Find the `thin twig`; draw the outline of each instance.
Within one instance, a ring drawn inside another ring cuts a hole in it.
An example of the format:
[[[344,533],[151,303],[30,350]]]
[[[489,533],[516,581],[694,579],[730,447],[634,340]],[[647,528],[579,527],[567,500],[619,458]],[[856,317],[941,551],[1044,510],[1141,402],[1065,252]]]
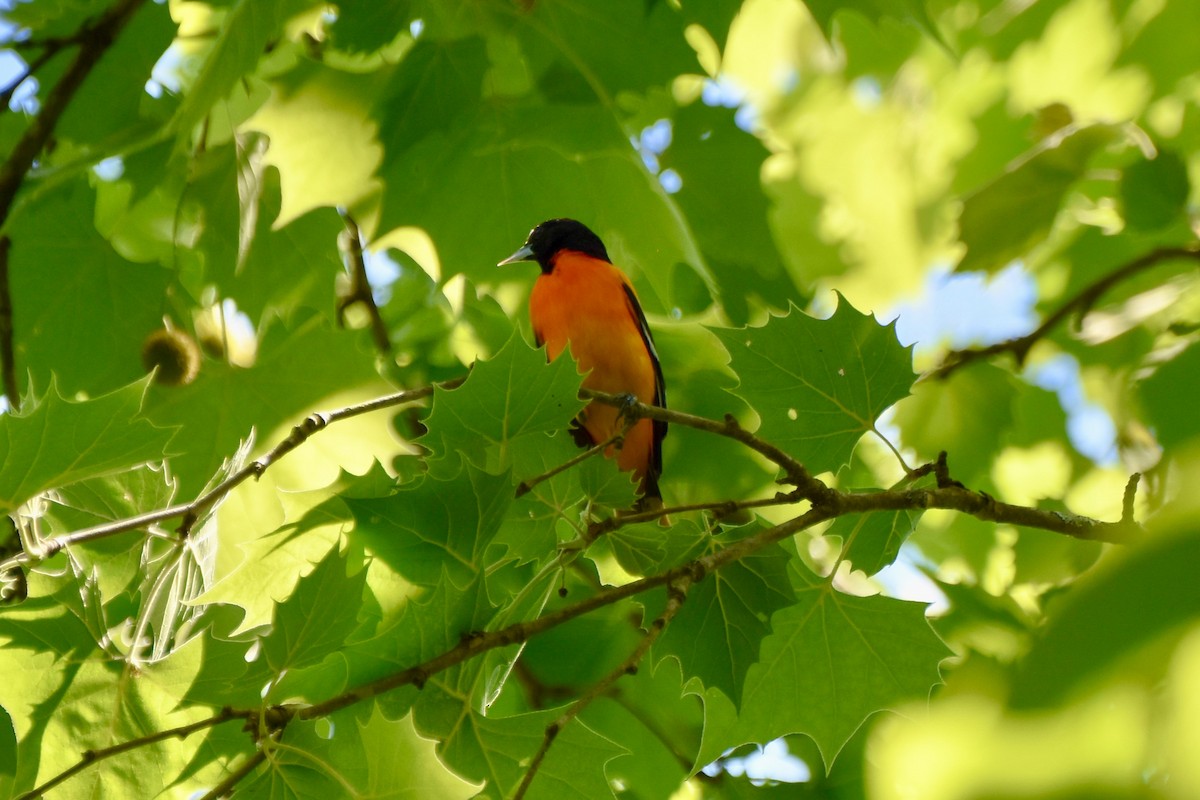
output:
[[[19,796],[18,800],[32,800],[43,796],[47,792],[85,769],[111,757],[161,741],[174,738],[184,739],[201,730],[208,729],[232,720],[245,719],[249,716],[249,712],[235,710],[226,706],[218,714],[199,721],[134,739],[109,747],[85,751],[78,762],[35,788]]]
[[[43,541],[36,552],[23,552],[0,563],[0,575],[14,568],[34,565],[58,553],[65,547],[147,527],[153,524],[181,516],[180,535],[187,535],[201,515],[247,479],[260,476],[277,461],[319,431],[332,424],[364,414],[426,398],[434,394],[436,388],[451,389],[461,385],[466,379],[462,377],[425,387],[398,392],[331,412],[310,414],[270,451],[227,478],[218,485],[190,502],[171,506],[125,519],[103,524],[57,536]]]
[[[668,583],[684,573],[685,568],[681,567],[619,586],[606,589],[574,605],[566,607],[531,621],[517,622],[498,630],[465,635],[454,648],[408,669],[354,688],[340,695],[319,703],[296,710],[294,715],[301,719],[312,719],[326,716],[354,704],[403,686],[411,685],[421,688],[431,676],[490,650],[527,641],[533,637],[587,613]]]
[[[61,116],[87,76],[145,0],[120,0],[94,23],[81,30],[79,51],[55,86],[47,93],[38,114],[34,116],[24,133],[13,148],[8,158],[0,167],[0,229],[4,228],[17,194],[29,170],[51,136]]]
[[[374,298],[372,288],[366,270],[361,232],[354,218],[346,211],[342,209],[341,214],[345,227],[343,242],[351,280],[349,291],[337,300],[336,311],[338,325],[344,327],[346,310],[353,305],[361,305],[367,311],[377,351],[385,355],[391,355],[392,349],[389,334]]]
[[[1018,367],[1022,366],[1034,344],[1043,338],[1060,323],[1073,314],[1085,314],[1112,287],[1138,273],[1171,259],[1187,259],[1200,260],[1200,243],[1194,242],[1183,246],[1157,248],[1121,266],[1082,289],[1053,312],[1033,331],[1026,335],[980,348],[968,348],[948,353],[940,366],[923,375],[922,379],[943,379],[967,364],[1004,353],[1011,353],[1014,357]]]
[[[12,243],[8,235],[0,236],[0,367],[3,373],[2,378],[3,392],[12,411],[20,410],[20,396],[17,382],[14,349],[14,323],[9,280],[9,257]]]
[[[520,497],[532,490],[537,485],[596,455],[603,453],[605,449],[623,439],[634,421],[630,420],[623,429],[615,433],[606,440],[587,449],[577,455],[541,474],[522,480],[518,485],[515,492],[515,497]]]
[[[697,511],[711,511],[718,518],[726,517],[740,510],[793,504],[805,500],[797,492],[785,493],[779,492],[774,497],[743,501],[729,500],[696,503],[639,511],[621,511],[613,516],[591,523],[584,537],[587,543],[591,543],[600,537],[631,524],[656,521],[666,516]]]
[[[257,768],[266,758],[266,752],[262,749],[258,749],[236,770],[229,775],[219,784],[202,797],[201,800],[217,800],[229,796],[234,787]]]
[[[795,486],[801,491],[804,498],[815,500],[830,490],[825,484],[813,477],[802,463],[775,445],[746,430],[731,414],[726,414],[723,421],[719,422],[711,419],[639,402],[631,402],[628,395],[611,394],[588,389],[580,389],[579,394],[580,399],[592,400],[623,409],[627,416],[635,419],[646,418],[684,426],[734,439],[762,455],[782,469],[786,476],[780,481]]]
[[[534,755],[512,799],[517,800],[523,799],[557,736],[588,706],[624,675],[633,673],[652,646],[682,607],[693,580],[692,573],[685,573],[669,583],[668,603],[662,614],[654,620],[650,627],[627,658],[613,670],[594,684],[546,728],[543,740],[538,750]]]
[[[1136,497],[1136,491],[1141,478],[1141,473],[1133,473],[1128,480],[1123,494],[1121,522],[1127,524],[1134,524],[1134,508]]]

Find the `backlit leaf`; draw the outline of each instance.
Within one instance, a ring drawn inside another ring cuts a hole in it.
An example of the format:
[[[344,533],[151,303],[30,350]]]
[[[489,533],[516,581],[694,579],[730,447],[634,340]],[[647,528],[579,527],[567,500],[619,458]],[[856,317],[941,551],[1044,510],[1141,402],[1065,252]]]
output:
[[[786,448],[813,472],[835,471],[847,462],[861,434],[873,429],[879,414],[907,394],[913,382],[910,349],[899,345],[891,325],[880,325],[873,316],[861,314],[843,299],[832,317],[819,321],[793,307],[788,316],[772,318],[766,326],[741,330],[713,329],[731,353],[731,366],[741,381],[734,392],[752,405],[761,418],[757,434]]]

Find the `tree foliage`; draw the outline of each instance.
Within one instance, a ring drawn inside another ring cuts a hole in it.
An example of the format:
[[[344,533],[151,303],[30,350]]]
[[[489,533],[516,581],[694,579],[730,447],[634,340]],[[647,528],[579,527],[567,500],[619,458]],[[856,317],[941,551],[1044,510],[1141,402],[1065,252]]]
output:
[[[822,0],[36,0],[4,10],[10,76],[0,123],[0,353],[7,410],[0,417],[0,594],[0,795],[68,797],[920,798],[1188,798],[1200,795],[1200,591],[1197,586],[1200,455],[1196,188],[1200,167],[1200,16],[1188,0],[878,0],[868,3]],[[655,332],[672,408],[625,404],[627,415],[668,421],[662,486],[670,518],[632,510],[635,485],[605,457],[579,458],[566,426],[586,401],[623,402],[583,391],[574,364],[532,348],[523,308],[534,270],[495,266],[538,221],[563,215],[587,222],[633,279]],[[780,738],[809,771],[797,786],[778,762],[761,780],[742,757]],[[1017,327],[998,332],[1016,280],[1030,296]],[[967,305],[945,290],[916,306],[921,293],[970,282],[988,291]],[[975,323],[964,337],[950,331],[955,311]]]

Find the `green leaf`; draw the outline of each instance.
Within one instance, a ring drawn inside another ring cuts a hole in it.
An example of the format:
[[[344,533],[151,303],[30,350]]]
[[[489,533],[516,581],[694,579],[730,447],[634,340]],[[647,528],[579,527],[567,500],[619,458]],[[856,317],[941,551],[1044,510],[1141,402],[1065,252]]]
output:
[[[842,0],[805,0],[805,4],[828,40],[834,40],[833,25],[836,15],[840,13],[858,13],[877,25],[888,19],[911,23],[936,38],[937,29],[929,15],[923,0],[870,0],[865,3],[847,3]]]
[[[913,387],[911,396],[897,404],[895,417],[904,446],[914,448],[922,461],[933,462],[941,451],[947,451],[951,472],[959,481],[969,482],[989,469],[1013,424],[1013,406],[1017,392],[1010,372],[985,362],[958,370],[945,380],[924,381]]]
[[[450,767],[470,781],[486,781],[487,785],[480,796],[497,800],[510,796],[522,779],[532,757],[543,741],[546,727],[557,719],[562,710],[550,710],[507,717],[485,717],[455,698],[442,694],[435,687],[427,687],[416,705],[414,716],[418,732],[443,739],[438,753]],[[594,732],[578,719],[559,731],[526,796],[532,800],[555,800],[566,797],[610,798],[612,793],[604,773],[604,764],[627,751],[623,748]]]
[[[741,382],[735,393],[753,406],[762,420],[757,433],[802,460],[812,473],[837,470],[848,461],[861,434],[873,429],[880,413],[907,394],[914,380],[911,365],[911,348],[898,344],[892,324],[880,325],[873,316],[860,314],[843,298],[833,316],[826,320],[816,320],[793,307],[786,317],[773,317],[765,327],[738,330],[714,329],[731,355],[731,365]]]
[[[928,560],[936,564],[944,564],[955,580],[973,579],[980,582],[986,573],[994,551],[999,547],[999,533],[995,524],[979,520],[972,516],[960,514],[948,515],[931,515],[925,514],[910,540]]]
[[[140,354],[144,338],[163,324],[164,300],[172,275],[157,265],[133,263],[120,256],[97,232],[94,221],[95,194],[85,182],[74,182],[36,197],[18,209],[11,220],[13,245],[10,260],[15,352],[18,377],[28,372],[35,387],[45,387],[53,374],[62,390],[69,395],[82,391],[94,396],[127,384],[144,374]]]
[[[399,157],[431,134],[446,133],[478,104],[488,63],[484,41],[476,37],[452,41],[441,41],[425,36],[407,52],[390,85],[388,94],[380,98],[378,110],[380,133],[385,152],[384,165],[385,170]]]
[[[209,713],[205,709],[178,709],[180,683],[199,666],[195,659],[183,664],[185,656],[175,654],[171,668],[147,664],[134,679],[131,667],[108,661],[89,660],[71,667],[46,709],[50,716],[36,737],[23,738],[22,745],[41,749],[41,759],[28,759],[39,783],[78,763],[81,750],[109,747],[195,721]],[[156,794],[164,790],[191,758],[192,748],[180,739],[151,743],[124,754],[107,769],[85,771],[67,783],[74,796],[134,797],[150,791]],[[32,775],[18,774],[18,782],[26,781],[24,788],[31,788]]]
[[[1200,418],[1197,414],[1194,399],[1200,392],[1200,344],[1193,343],[1182,352],[1158,368],[1155,373],[1141,384],[1140,393],[1158,442],[1165,448],[1172,448],[1200,434]]]
[[[1001,269],[1048,235],[1069,190],[1083,175],[1093,155],[1111,142],[1117,131],[1107,124],[1080,128],[1069,128],[1053,137],[1008,167],[1002,175],[964,198],[960,222],[960,238],[968,250],[955,269],[961,272],[980,270],[991,272]]]
[[[449,131],[428,135],[397,154],[394,145],[385,140],[385,160],[380,175],[385,184],[379,227],[383,232],[402,225],[424,228],[436,245],[443,280],[461,271],[478,284],[490,284],[519,275],[535,275],[520,265],[499,271],[494,265],[517,248],[532,227],[545,219],[567,216],[583,221],[603,239],[613,261],[630,275],[648,312],[670,308],[673,302],[671,272],[678,263],[707,280],[707,273],[690,233],[668,196],[651,176],[608,110],[588,105],[556,106],[496,104],[479,106],[474,117],[457,119]],[[470,235],[466,235],[462,221],[469,220]],[[453,216],[442,212],[454,207]]]
[[[843,746],[869,715],[926,696],[939,679],[938,663],[952,653],[933,632],[924,617],[925,604],[902,601],[881,596],[861,597],[846,595],[834,589],[828,581],[800,568],[791,571],[798,590],[798,602],[775,613],[771,619],[772,633],[763,640],[760,657],[747,673],[744,696],[736,712],[723,697],[715,701],[711,691],[706,694],[706,731],[699,763],[705,763],[730,747],[747,742],[764,743],[790,733],[804,733],[815,741],[826,766],[832,763]],[[707,726],[711,723],[716,724],[711,738]]]
[[[594,513],[606,508],[619,509],[631,507],[636,499],[635,486],[629,473],[620,471],[614,460],[597,455],[534,485],[530,491],[517,499],[514,509],[491,543],[509,558],[542,561],[554,554],[560,531],[569,531],[569,537],[574,538],[575,528],[570,527],[571,523],[578,525],[584,513]],[[582,453],[565,429],[550,435],[522,437],[521,446],[513,450],[513,475],[523,481],[542,475]]]
[[[413,16],[413,3],[409,0],[395,0],[382,4],[374,0],[339,0],[337,18],[329,30],[331,39],[335,46],[350,53],[362,53],[376,51],[391,43],[401,31],[407,28]]]
[[[652,575],[698,557],[712,544],[712,533],[689,519],[679,519],[666,528],[656,522],[625,526],[605,536],[598,544],[609,546],[619,563],[627,572],[637,575]]]
[[[57,125],[56,132],[61,137],[83,143],[97,143],[116,132],[129,127],[139,121],[139,110],[146,93],[145,86],[152,70],[174,38],[177,25],[173,22],[168,6],[158,3],[145,3],[128,22],[111,48],[107,49],[94,69],[89,73]]]
[[[699,677],[706,687],[717,687],[735,702],[741,702],[747,673],[758,660],[760,644],[771,629],[769,621],[772,613],[791,604],[795,598],[787,575],[788,553],[776,543],[760,550],[750,556],[730,563],[691,588],[685,604],[656,646],[659,653],[673,655],[679,659],[685,675]]]
[[[205,152],[194,166],[198,176],[189,186],[183,200],[188,211],[202,221],[197,250],[203,257],[203,279],[217,287],[219,297],[232,299],[254,324],[260,324],[268,313],[277,312],[288,320],[297,309],[306,308],[332,316],[335,278],[345,270],[334,244],[345,226],[333,208],[318,208],[297,218],[283,219],[280,171],[261,165],[247,166],[244,151],[232,144]],[[243,197],[238,188],[255,169],[258,182],[257,191]]]
[[[573,360],[565,356],[546,364],[544,350],[531,348],[515,334],[494,358],[476,363],[465,384],[454,390],[436,389],[432,411],[425,421],[430,434],[421,442],[435,451],[442,464],[453,468],[457,459],[445,460],[452,454],[459,454],[468,462],[491,473],[505,471],[512,462],[512,450],[523,437],[565,430],[585,404],[577,398],[581,377]]]
[[[825,532],[825,536],[837,536],[842,539],[845,559],[868,575],[872,575],[894,562],[902,545],[914,530],[921,516],[921,510],[902,509],[838,517]]]
[[[699,68],[696,56],[683,35],[684,21],[678,9],[671,3],[640,0],[610,0],[602,4],[579,4],[570,0],[547,0],[531,6],[533,12],[529,21],[517,29],[528,59],[536,64],[548,62],[538,79],[540,87],[549,95],[562,94],[564,86],[579,88],[570,99],[595,102],[597,94],[613,96],[622,91],[643,91],[651,87],[666,87],[678,74],[694,72]],[[612,46],[619,40],[622,46]]]
[[[271,140],[263,161],[277,168],[281,176],[282,202],[274,227],[282,227],[315,208],[354,205],[379,188],[373,176],[382,159],[383,151],[377,137],[377,124],[369,118],[369,110],[385,80],[379,74],[353,75],[318,64],[303,64],[273,84],[272,96],[244,125],[265,134]]]
[[[530,640],[521,652],[521,669],[528,669],[528,675],[545,687],[552,687],[564,697],[581,692],[619,666],[644,635],[634,620],[641,617],[642,609],[635,600],[626,600],[566,622]],[[562,579],[567,593],[565,598],[556,593],[546,602],[542,614],[555,613],[576,603],[593,591],[582,577],[573,577],[569,574]]]
[[[448,577],[458,586],[465,586],[475,579],[484,567],[482,554],[501,525],[512,499],[511,483],[507,474],[494,476],[467,466],[452,478],[444,479],[430,475],[404,486],[393,496],[375,499],[344,499],[356,519],[352,540],[363,542],[371,553],[408,580],[423,585],[435,585]]]
[[[162,465],[142,467],[78,481],[43,495],[39,534],[47,537],[109,523],[167,507],[174,499],[173,487]],[[171,545],[157,547],[146,540],[145,535],[129,534],[73,544],[69,553],[71,568],[47,577],[50,583],[58,582],[66,602],[78,602],[84,587],[79,584],[81,578],[92,583],[100,603],[107,605],[112,601],[123,607],[127,601],[126,592],[136,593],[141,583],[143,591],[157,577],[165,562],[173,560],[159,558]],[[127,610],[120,610],[114,623],[123,620]],[[102,626],[97,635],[103,636],[105,631]]]
[[[472,798],[479,788],[468,783],[448,771],[436,757],[434,742],[420,736],[410,715],[396,722],[387,721],[377,710],[367,723],[359,726],[368,766],[368,779],[364,788],[366,794],[372,797],[435,797],[450,800]]]
[[[1098,674],[1110,669],[1127,654],[1165,632],[1200,618],[1200,591],[1195,590],[1194,569],[1200,558],[1200,537],[1194,531],[1152,538],[1093,574],[1056,608],[1043,632],[1021,663],[1013,684],[1011,702],[1015,708],[1037,708],[1053,706]]]
[[[195,81],[187,91],[176,114],[175,123],[185,131],[200,122],[210,111],[213,106],[228,95],[245,75],[253,73],[269,44],[279,36],[284,23],[295,14],[314,5],[316,0],[235,0],[222,21],[211,49],[206,57]]]
[[[1037,529],[1020,529],[1012,550],[1014,572],[1012,578],[1013,584],[1028,583],[1039,585],[1066,585],[1087,571],[1100,558],[1104,547],[1102,543],[1077,539],[1048,531]],[[1066,507],[1056,503],[1047,505],[1042,503],[1043,510],[1053,510],[1070,511]]]
[[[355,576],[347,576],[348,559],[333,548],[308,576],[300,580],[291,596],[276,607],[272,632],[262,640],[263,653],[269,665],[278,673],[315,664],[331,653],[338,651],[349,634],[357,627],[367,572],[361,568]]]
[[[5,456],[0,469],[0,510],[8,512],[42,491],[165,458],[173,434],[171,430],[157,427],[140,414],[149,378],[91,400],[73,402],[63,399],[53,381],[44,396],[28,400],[22,414],[0,414],[0,450]]]
[[[189,704],[202,704],[217,708],[227,705],[238,707],[250,707],[262,701],[262,689],[273,677],[264,657],[254,655],[259,650],[255,637],[232,638],[231,633],[239,627],[244,615],[243,611],[237,606],[213,603],[205,607],[205,624],[197,627],[207,635],[188,641],[182,648],[202,648],[200,667],[188,688],[183,700]]]
[[[692,226],[697,242],[708,263],[719,267],[719,272],[735,276],[743,292],[755,291],[775,307],[782,308],[790,301],[803,304],[805,300],[787,274],[769,225],[770,206],[763,192],[759,174],[768,151],[760,140],[735,126],[732,109],[713,108],[697,102],[680,110],[675,118],[671,145],[660,158],[661,168],[676,170],[683,183],[674,198]]]
[[[196,381],[184,387],[151,387],[146,414],[158,425],[182,425],[176,440],[180,455],[170,460],[171,472],[180,479],[180,492],[185,496],[198,491],[256,429],[264,436],[285,424],[294,424],[316,409],[319,402],[351,387],[373,388],[381,393],[384,387],[373,367],[373,356],[359,348],[357,338],[350,333],[336,330],[320,316],[298,314],[286,323],[272,318],[259,330],[257,359],[253,367],[246,369],[222,362],[206,361]],[[366,454],[378,446],[389,452],[388,442],[363,437],[357,446]],[[274,446],[275,442],[263,442],[260,447]],[[320,449],[319,443],[307,446]]]
[[[1154,159],[1139,159],[1122,173],[1120,193],[1126,224],[1135,230],[1148,231],[1160,229],[1178,221],[1185,214],[1190,188],[1186,162],[1173,150],[1161,150]]]
[[[48,36],[71,36],[89,19],[100,15],[111,6],[106,0],[44,0],[36,3],[30,2],[15,3],[4,10],[6,20],[19,27],[28,28]]]

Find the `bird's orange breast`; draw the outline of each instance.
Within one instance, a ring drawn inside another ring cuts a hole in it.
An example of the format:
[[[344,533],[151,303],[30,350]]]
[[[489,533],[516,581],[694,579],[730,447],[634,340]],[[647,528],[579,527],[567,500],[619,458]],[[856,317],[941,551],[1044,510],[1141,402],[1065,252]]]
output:
[[[613,264],[573,251],[563,251],[555,258],[552,270],[537,279],[530,298],[530,316],[535,335],[545,344],[549,359],[556,359],[568,345],[581,370],[588,373],[583,382],[583,387],[614,394],[630,393],[644,403],[655,403],[656,374],[652,356],[643,337],[627,291],[628,281]],[[619,466],[643,477],[654,445],[651,421],[641,419],[626,435],[624,445],[617,456]],[[584,410],[583,423],[594,442],[602,442],[618,432],[618,409],[593,402]]]

